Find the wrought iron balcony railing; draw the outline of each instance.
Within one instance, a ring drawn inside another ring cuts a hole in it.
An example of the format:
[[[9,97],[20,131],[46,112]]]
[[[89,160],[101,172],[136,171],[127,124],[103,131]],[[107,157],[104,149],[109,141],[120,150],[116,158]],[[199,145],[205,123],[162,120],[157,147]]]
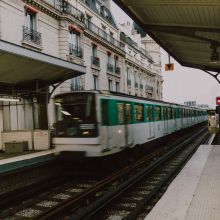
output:
[[[100,66],[100,61],[99,57],[93,57],[92,55],[91,60],[92,65],[93,65],[99,68]]]
[[[76,46],[73,44],[69,43],[69,54],[77,57],[82,58],[83,54],[82,52],[82,48],[78,46]]]
[[[111,36],[111,35],[108,34],[103,30],[97,26],[87,19],[85,21],[86,28],[94,33],[103,39],[117,47],[123,50],[125,50],[125,45]]]
[[[113,73],[114,67],[112,64],[108,63],[107,64],[107,71]]]
[[[121,68],[120,67],[116,67],[115,69],[115,73],[118,75],[122,74],[121,73]]]
[[[83,22],[84,24],[85,19],[85,15],[79,10],[71,5],[65,1],[61,4],[61,11],[71,15],[81,22]]]
[[[42,42],[41,33],[38,32],[25,26],[23,26],[23,41],[29,42],[38,46],[41,46],[42,44]]]
[[[71,15],[77,19],[78,20],[82,22],[84,22],[84,18],[85,18],[84,14],[79,10],[73,6],[65,0],[42,0],[44,1],[48,4],[50,5],[61,12],[63,12]]]
[[[71,91],[82,91],[83,90],[83,86],[79,84],[71,84]]]

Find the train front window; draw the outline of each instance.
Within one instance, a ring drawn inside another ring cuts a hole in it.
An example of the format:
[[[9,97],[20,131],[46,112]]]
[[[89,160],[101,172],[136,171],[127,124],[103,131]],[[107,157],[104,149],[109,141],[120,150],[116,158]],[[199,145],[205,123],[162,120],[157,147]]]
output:
[[[96,120],[95,107],[95,99],[94,94],[80,93],[75,93],[73,94],[66,94],[60,95],[55,98],[56,125],[55,123],[56,136],[69,137],[92,137],[97,136]]]

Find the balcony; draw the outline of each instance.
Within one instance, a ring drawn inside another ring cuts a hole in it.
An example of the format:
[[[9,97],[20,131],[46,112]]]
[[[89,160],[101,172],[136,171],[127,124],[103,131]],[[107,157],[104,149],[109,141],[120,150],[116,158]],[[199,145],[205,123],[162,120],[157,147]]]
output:
[[[108,63],[107,64],[107,72],[113,73],[114,67],[112,64]]]
[[[71,84],[71,91],[80,91],[84,90],[83,86],[79,84]]]
[[[116,67],[115,69],[115,73],[118,75],[121,75],[121,68],[120,67]]]
[[[71,15],[75,18],[81,22],[83,22],[84,24],[85,17],[83,13],[79,10],[67,2],[68,1],[62,0],[63,1],[59,0],[42,0],[45,2],[61,12],[63,12]]]
[[[91,62],[92,66],[96,66],[94,67],[100,68],[100,58],[98,57],[93,57],[92,55],[91,60]]]
[[[27,27],[23,26],[23,41],[26,42],[37,45],[37,46],[41,46],[42,44],[42,42],[41,33],[38,32],[34,30]]]
[[[111,36],[111,35],[108,34],[103,30],[97,26],[87,19],[86,21],[85,19],[85,22],[86,28],[92,32],[106,41],[122,50],[125,50],[125,45]]]
[[[63,2],[61,5],[61,11],[63,12],[71,15],[79,21],[83,23],[84,23],[85,19],[85,15],[80,11],[79,10],[68,3],[64,1]]]
[[[78,46],[76,46],[73,44],[69,43],[69,54],[74,56],[77,57],[82,58],[82,54],[83,56],[82,52],[82,48]]]

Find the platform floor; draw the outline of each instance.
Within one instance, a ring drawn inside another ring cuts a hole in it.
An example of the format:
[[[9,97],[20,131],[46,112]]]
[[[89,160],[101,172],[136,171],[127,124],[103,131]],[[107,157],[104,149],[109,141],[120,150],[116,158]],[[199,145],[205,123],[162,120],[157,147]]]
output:
[[[183,169],[170,185],[165,193],[152,210],[144,220],[220,220],[220,145],[201,145],[196,152]]]

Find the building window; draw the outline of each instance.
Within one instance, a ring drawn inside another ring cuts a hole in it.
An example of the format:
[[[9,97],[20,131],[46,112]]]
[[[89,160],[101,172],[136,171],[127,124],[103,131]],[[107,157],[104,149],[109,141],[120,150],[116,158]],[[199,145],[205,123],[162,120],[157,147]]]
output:
[[[25,131],[35,129],[47,129],[48,126],[47,121],[47,116],[46,103],[43,102],[39,103],[36,99],[32,102],[33,101],[21,100],[21,101],[17,103],[7,102],[3,102],[2,104],[3,118],[3,130],[6,131]]]
[[[33,43],[39,46],[41,46],[41,35],[40,33],[35,30],[37,30],[37,26],[36,22],[37,14],[36,16],[37,11],[35,9],[28,6],[26,6],[25,17],[25,23],[23,27],[23,40],[27,42]]]
[[[138,88],[139,82],[138,83],[139,80],[139,76],[138,78],[137,73],[135,73],[135,88]]]
[[[72,28],[70,28],[69,31],[69,52],[70,54],[75,56],[78,57],[82,57],[82,55],[81,40],[80,33],[78,31]]]
[[[101,9],[101,3],[100,3],[97,1],[95,1],[96,7],[100,15]]]
[[[36,11],[31,10],[28,6],[26,9],[25,18],[25,27],[29,28],[29,29],[37,31],[36,30]]]
[[[102,32],[102,34],[104,39],[108,39],[107,38],[106,26],[102,25],[103,34]]]
[[[120,83],[118,82],[116,82],[116,92],[120,92]]]
[[[93,44],[92,45],[92,53],[93,57],[97,57],[97,45]]]
[[[76,91],[83,90],[83,87],[81,81],[81,77],[79,76],[77,77],[76,77],[72,79],[71,80],[71,91]]]
[[[109,91],[112,91],[113,89],[113,84],[112,80],[108,80],[109,86]]]
[[[113,43],[114,43],[114,35],[110,30],[110,42]]]
[[[98,76],[93,75],[94,81],[94,90],[98,90],[99,89]]]

